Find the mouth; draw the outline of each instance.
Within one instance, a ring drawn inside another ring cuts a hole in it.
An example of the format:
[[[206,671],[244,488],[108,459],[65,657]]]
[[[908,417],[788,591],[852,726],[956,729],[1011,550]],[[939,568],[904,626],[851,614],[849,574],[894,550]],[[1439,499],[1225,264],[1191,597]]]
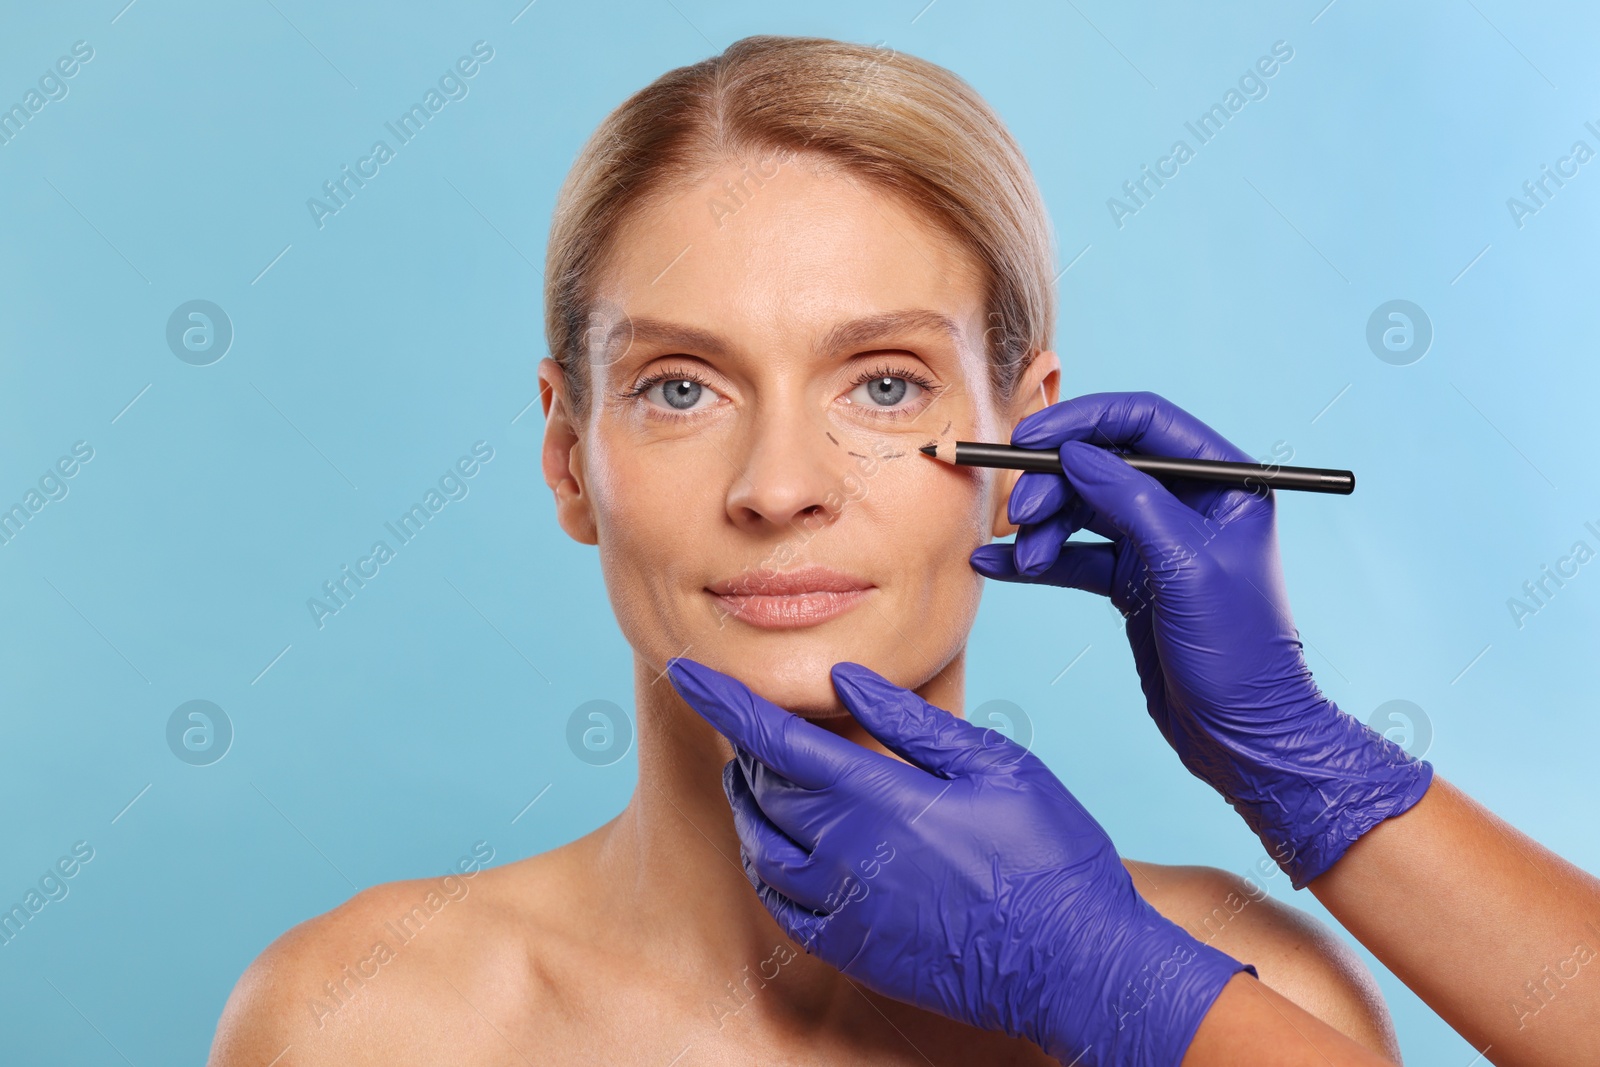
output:
[[[868,580],[820,566],[809,566],[789,571],[749,571],[706,587],[706,591],[718,601],[726,612],[753,626],[772,629],[794,628],[816,625],[844,614],[864,601],[876,587]]]

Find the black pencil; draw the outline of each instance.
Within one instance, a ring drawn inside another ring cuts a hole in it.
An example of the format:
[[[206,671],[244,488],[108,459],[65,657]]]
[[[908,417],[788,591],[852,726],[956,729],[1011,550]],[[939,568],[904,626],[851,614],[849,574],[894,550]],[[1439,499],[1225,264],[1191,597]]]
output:
[[[1350,495],[1354,487],[1354,473],[1347,470],[1260,464],[1256,463],[1154,456],[1139,454],[1112,453],[1135,468],[1158,478],[1182,478],[1231,484],[1246,488],[1264,487]],[[922,453],[951,464],[1063,474],[1058,449],[1028,449],[1010,445],[956,440],[920,447]]]

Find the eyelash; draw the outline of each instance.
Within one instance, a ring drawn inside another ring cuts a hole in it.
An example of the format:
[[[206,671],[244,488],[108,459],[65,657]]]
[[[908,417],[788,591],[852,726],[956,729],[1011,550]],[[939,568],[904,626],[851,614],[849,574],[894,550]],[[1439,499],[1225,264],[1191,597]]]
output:
[[[642,396],[657,384],[669,381],[692,381],[708,389],[713,389],[710,383],[695,371],[687,369],[675,369],[669,367],[646,376],[631,388],[619,394],[622,399],[635,399]],[[939,391],[938,384],[920,373],[884,364],[855,378],[850,384],[851,388],[886,377],[899,378],[917,385],[931,396],[936,396]],[[904,417],[911,413],[908,408],[873,411],[871,417],[888,418]],[[682,419],[692,417],[695,413],[670,412],[653,406],[652,415],[668,419]],[[861,405],[852,405],[866,410],[871,410]]]

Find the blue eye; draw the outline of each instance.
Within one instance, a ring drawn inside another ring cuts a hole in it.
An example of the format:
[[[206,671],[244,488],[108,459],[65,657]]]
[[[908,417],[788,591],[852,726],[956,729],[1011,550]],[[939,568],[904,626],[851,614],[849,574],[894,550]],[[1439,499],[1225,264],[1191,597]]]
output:
[[[913,371],[895,368],[885,364],[855,379],[853,388],[842,399],[843,403],[856,406],[869,415],[910,416],[924,409],[918,402],[938,390],[932,381]],[[714,407],[721,396],[695,372],[670,368],[645,378],[630,389],[618,395],[624,399],[644,398],[661,418],[693,414]]]
[[[876,403],[884,405],[892,405],[898,403],[904,396],[910,383],[904,379],[892,377],[875,378],[864,385],[870,398]]]
[[[652,381],[643,382],[635,394],[644,396],[654,406],[673,413],[689,413],[712,405],[699,402],[709,397],[714,404],[717,394],[697,378],[679,374],[666,373]]]
[[[886,374],[875,372],[872,377],[860,380],[846,397],[847,402],[869,408],[892,408],[911,405],[926,392],[927,388],[906,374]]]
[[[699,383],[686,379],[677,379],[664,382],[660,386],[663,400],[670,406],[678,410],[687,410],[692,408],[703,392],[703,388]]]

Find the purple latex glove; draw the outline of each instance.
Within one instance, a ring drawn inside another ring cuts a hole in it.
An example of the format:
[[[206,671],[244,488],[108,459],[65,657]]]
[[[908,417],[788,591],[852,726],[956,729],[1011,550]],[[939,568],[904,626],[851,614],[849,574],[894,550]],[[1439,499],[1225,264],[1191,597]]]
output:
[[[1308,667],[1290,613],[1278,557],[1273,493],[1265,485],[1243,488],[1174,479],[1169,485],[1133,468],[1107,450],[1249,462],[1251,458],[1193,416],[1152,392],[1091,394],[1049,406],[1021,420],[1010,439],[1021,448],[1058,447],[1066,476],[1034,472],[1021,475],[1009,499],[1009,519],[1020,527],[1015,543],[983,545],[971,555],[972,567],[989,578],[1072,587],[1107,596],[1123,614],[1149,712],[1186,768],[1220,792],[1248,823],[1299,889],[1329,868],[1363,833],[1421,800],[1434,769],[1345,713],[1320,692]],[[1087,529],[1111,541],[1063,543],[1076,529]]]
[[[1066,1064],[1179,1064],[1203,1016],[1233,974],[1250,968],[1191,936],[1140,898],[1105,831],[1037,757],[1001,734],[969,724],[859,665],[840,662],[830,673],[839,697],[865,729],[909,764],[864,748],[768,702],[733,678],[680,656],[667,666],[678,693],[734,745],[738,758],[724,767],[724,786],[733,809],[746,874],[765,906],[791,938],[817,956],[877,992],[973,1025],[1027,1038]]]

